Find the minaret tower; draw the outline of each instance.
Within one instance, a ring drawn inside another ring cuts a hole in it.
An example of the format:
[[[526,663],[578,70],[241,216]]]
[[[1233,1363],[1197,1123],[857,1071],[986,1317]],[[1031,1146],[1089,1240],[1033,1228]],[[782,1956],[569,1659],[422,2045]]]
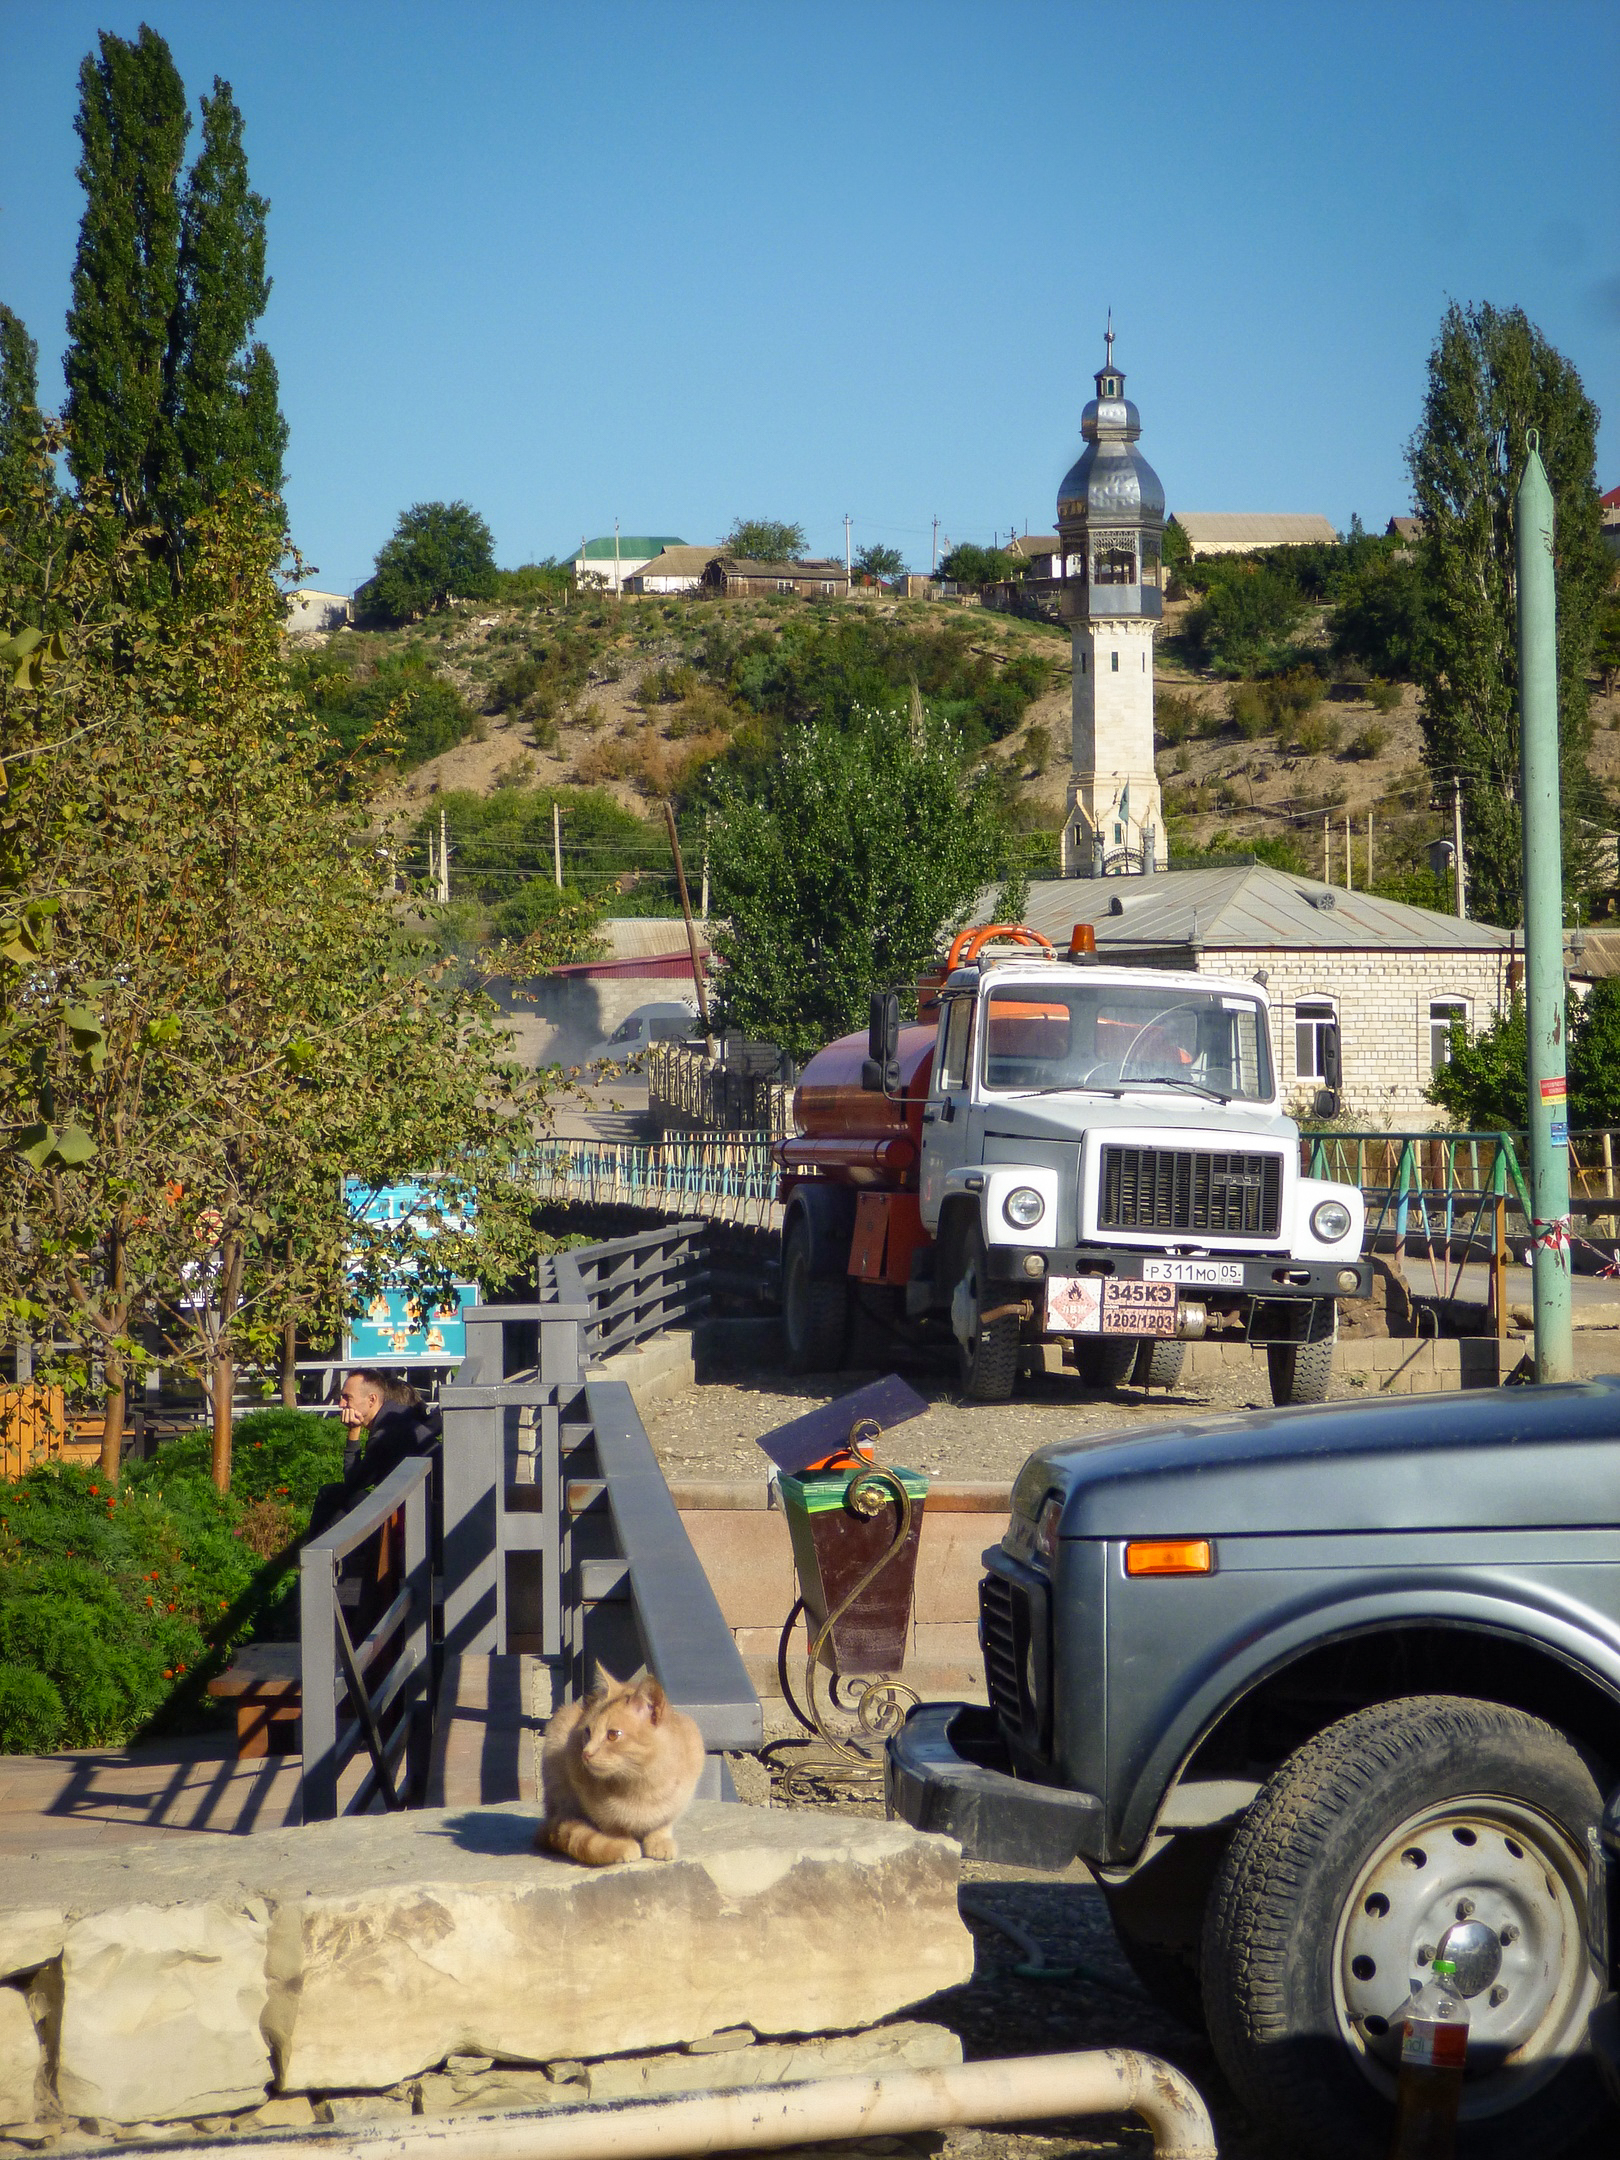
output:
[[[1153,638],[1162,614],[1163,487],[1136,447],[1140,431],[1138,408],[1124,396],[1124,375],[1114,364],[1111,316],[1095,393],[1081,420],[1086,447],[1060,486],[1057,508],[1064,563],[1064,611],[1073,624],[1072,768],[1062,848],[1064,874],[1107,875],[1149,872],[1166,865],[1162,803],[1153,754]]]

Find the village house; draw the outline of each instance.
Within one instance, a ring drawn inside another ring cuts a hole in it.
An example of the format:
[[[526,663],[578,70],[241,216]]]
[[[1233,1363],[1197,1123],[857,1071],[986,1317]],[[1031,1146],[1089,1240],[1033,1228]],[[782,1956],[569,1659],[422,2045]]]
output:
[[[679,536],[609,535],[583,541],[572,563],[576,588],[597,587],[617,593],[625,590],[625,580],[666,549],[684,545]]]
[[[672,594],[695,591],[699,588],[705,570],[721,551],[715,546],[676,545],[668,547],[623,579],[623,592],[634,595]]]
[[[801,561],[765,562],[718,554],[706,566],[701,581],[703,591],[728,597],[756,597],[777,593],[796,593],[805,597],[847,598],[850,588],[849,574],[843,563],[832,559],[809,559]]]
[[[1056,533],[1012,535],[1003,552],[1028,566],[1024,574],[1027,579],[1059,579],[1064,575],[1061,540]]]
[[[311,588],[300,588],[285,596],[285,630],[287,634],[332,631],[347,624],[352,620],[353,604],[349,595],[328,593]]]
[[[1180,970],[1254,980],[1269,993],[1283,1099],[1293,1114],[1309,1116],[1333,1063],[1329,1036],[1338,1038],[1341,1114],[1370,1128],[1426,1129],[1443,1117],[1423,1096],[1435,1067],[1448,1061],[1454,1021],[1476,1032],[1505,1010],[1523,960],[1514,932],[1256,865],[1033,883],[1023,919],[1065,952],[1075,923],[1092,924],[1099,962]]]
[[[1334,545],[1338,536],[1327,517],[1317,514],[1207,513],[1177,511],[1171,520],[1187,539],[1192,557],[1248,553],[1279,546]]]

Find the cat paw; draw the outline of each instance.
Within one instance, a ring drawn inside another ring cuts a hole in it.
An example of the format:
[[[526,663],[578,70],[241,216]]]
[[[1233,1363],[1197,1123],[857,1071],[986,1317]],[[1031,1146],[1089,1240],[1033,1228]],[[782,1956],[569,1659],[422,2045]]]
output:
[[[667,1828],[652,1833],[642,1839],[641,1850],[644,1857],[659,1861],[672,1861],[677,1857],[678,1849],[675,1839]]]

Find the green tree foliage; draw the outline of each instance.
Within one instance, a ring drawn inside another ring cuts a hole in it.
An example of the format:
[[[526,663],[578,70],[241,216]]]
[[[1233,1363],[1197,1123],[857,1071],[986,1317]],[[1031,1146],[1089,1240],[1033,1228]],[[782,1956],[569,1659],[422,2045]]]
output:
[[[1424,616],[1424,587],[1418,564],[1411,555],[1393,554],[1369,559],[1339,582],[1328,628],[1334,658],[1355,661],[1379,679],[1412,681],[1417,671]]]
[[[746,519],[738,518],[722,543],[722,550],[741,559],[776,562],[798,560],[804,556],[807,544],[805,528],[800,524],[771,519]]]
[[[1524,1001],[1515,996],[1507,1012],[1470,1037],[1459,1022],[1453,1030],[1451,1061],[1437,1070],[1426,1093],[1430,1101],[1445,1109],[1460,1128],[1524,1133],[1528,1125],[1527,1026]],[[1572,1129],[1620,1125],[1620,978],[1595,981],[1585,999],[1570,1003],[1567,1054],[1569,1116]]]
[[[1010,646],[1000,664],[985,649],[983,631],[965,622],[916,624],[830,606],[788,622],[776,637],[752,630],[739,635],[725,622],[714,626],[702,654],[707,674],[770,725],[741,741],[731,763],[752,765],[771,755],[780,727],[813,719],[845,724],[856,711],[906,698],[913,683],[934,710],[960,732],[969,753],[1010,734],[1052,679],[1051,663],[1023,642]]]
[[[463,741],[477,717],[453,684],[440,675],[425,650],[415,644],[400,652],[359,636],[347,636],[323,648],[293,656],[288,665],[288,680],[327,737],[332,759],[360,756],[385,760],[406,771]]]
[[[180,205],[178,183],[189,126],[183,85],[164,40],[143,24],[134,43],[105,32],[80,69],[81,102],[75,125],[83,149],[77,174],[87,194],[73,275],[65,369],[71,470],[82,488],[91,478],[104,479],[125,519],[149,518],[176,469],[170,403],[170,355],[179,291]]]
[[[204,101],[201,151],[183,190],[180,179],[189,127],[184,88],[165,41],[144,24],[133,43],[106,32],[80,69],[79,176],[87,194],[74,270],[65,371],[71,469],[82,491],[94,478],[107,482],[113,507],[125,520],[159,529],[171,565],[183,559],[185,522],[200,509],[245,482],[279,495],[286,435],[273,359],[251,333],[269,297],[265,261],[266,202],[249,188],[240,118],[228,84],[218,79]]]
[[[374,575],[357,596],[363,607],[395,622],[411,622],[444,606],[452,597],[492,599],[497,587],[492,535],[486,521],[464,501],[417,503],[400,515],[394,534],[376,558]]]
[[[940,565],[939,575],[947,581],[973,588],[1020,579],[1028,568],[1027,559],[997,548],[986,548],[973,543],[960,543],[946,555]]]
[[[43,424],[38,402],[37,345],[19,316],[0,302],[0,536],[0,545],[20,545],[22,528],[33,522],[35,490],[41,473]]]
[[[645,820],[624,809],[604,789],[566,788],[502,788],[487,797],[456,789],[437,795],[416,824],[412,860],[425,862],[428,841],[437,837],[442,813],[450,844],[451,894],[499,909],[537,882],[553,877],[553,805],[561,811],[567,884],[593,902],[606,901],[622,876],[646,868],[664,868],[669,859],[662,821]],[[525,934],[516,915],[503,928],[497,916],[498,935],[511,939]],[[550,907],[539,894],[530,894],[524,908]]]
[[[174,531],[225,488],[245,481],[279,499],[287,437],[273,357],[251,334],[267,304],[271,285],[265,269],[267,202],[249,187],[241,117],[228,84],[215,77],[212,95],[202,101],[202,144],[184,191],[179,246],[178,287],[169,354],[169,401],[179,466],[168,491],[167,520]]]
[[[490,923],[499,946],[481,956],[480,965],[485,974],[527,978],[560,966],[599,957],[603,947],[595,932],[603,912],[602,900],[588,898],[574,886],[557,887],[552,879],[532,876],[494,909]]]
[[[1604,694],[1612,694],[1620,677],[1620,570],[1616,570],[1598,604],[1594,629],[1592,664],[1599,675]]]
[[[1306,614],[1306,602],[1297,581],[1280,568],[1250,558],[1227,557],[1221,574],[1210,584],[1203,602],[1187,617],[1186,634],[1218,674],[1232,676],[1255,674],[1273,663]]]
[[[721,789],[711,831],[711,875],[718,917],[712,940],[723,962],[721,1002],[725,1027],[780,1042],[799,1058],[862,1022],[871,989],[909,980],[934,952],[942,932],[959,924],[996,865],[1002,837],[990,790],[963,778],[961,737],[939,716],[878,709],[853,713],[847,726],[813,725],[794,730],[756,788],[739,779]]]
[[[1426,760],[1438,778],[1462,775],[1472,904],[1483,919],[1506,924],[1519,920],[1521,868],[1518,695],[1512,505],[1527,458],[1526,431],[1535,427],[1554,496],[1558,618],[1560,743],[1566,889],[1580,895],[1594,875],[1585,834],[1605,813],[1602,794],[1586,768],[1590,732],[1587,680],[1600,601],[1613,569],[1603,545],[1595,472],[1596,412],[1575,371],[1520,310],[1451,305],[1431,356],[1423,419],[1408,449],[1416,512],[1425,524],[1418,554],[1424,592],[1424,628],[1417,665]]]
[[[860,576],[882,581],[894,580],[904,574],[905,563],[902,551],[890,545],[875,543],[862,548],[854,559],[854,569]]]
[[[233,1378],[241,1361],[272,1358],[289,1321],[346,1310],[345,1253],[359,1246],[376,1272],[407,1257],[349,1221],[341,1196],[345,1174],[374,1185],[434,1171],[440,1233],[426,1250],[406,1240],[425,1291],[457,1273],[496,1280],[530,1243],[526,1215],[504,1169],[523,1136],[527,1096],[504,1061],[492,1014],[433,981],[429,951],[402,946],[367,818],[331,785],[315,732],[299,725],[280,659],[279,523],[258,498],[232,496],[199,516],[186,586],[152,599],[126,572],[139,536],[96,547],[97,503],[78,509],[65,655],[53,682],[0,685],[5,742],[37,754],[9,767],[0,841],[0,894],[16,893],[16,930],[0,949],[0,1074],[10,1142],[0,1161],[0,1298],[105,1368],[110,1434],[122,1430],[122,1391],[140,1359],[136,1323],[157,1322],[212,1394],[216,1478],[229,1480]],[[464,1203],[475,1185],[480,1204],[469,1228]]]

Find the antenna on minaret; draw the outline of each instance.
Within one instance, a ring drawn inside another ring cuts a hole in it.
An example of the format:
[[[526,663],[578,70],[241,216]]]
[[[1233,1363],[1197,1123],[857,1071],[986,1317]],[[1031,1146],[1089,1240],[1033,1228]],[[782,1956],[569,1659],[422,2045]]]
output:
[[[1105,364],[1110,370],[1112,367],[1112,350],[1114,339],[1111,323],[1111,306],[1108,311],[1105,335]]]

